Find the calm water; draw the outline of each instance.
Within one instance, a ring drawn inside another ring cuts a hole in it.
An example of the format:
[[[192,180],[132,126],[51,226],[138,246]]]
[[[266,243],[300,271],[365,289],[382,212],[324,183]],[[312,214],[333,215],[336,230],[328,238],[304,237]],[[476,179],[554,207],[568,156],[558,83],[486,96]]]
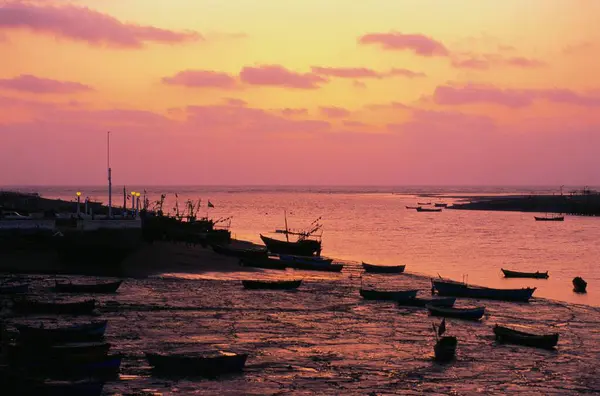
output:
[[[151,200],[157,200],[162,192],[167,194],[165,209],[174,207],[175,201],[174,193],[178,193],[180,208],[187,199],[203,199],[203,208],[201,212],[215,218],[233,216],[231,231],[236,238],[260,243],[259,233],[265,234],[284,227],[283,212],[287,209],[290,228],[304,228],[321,215],[324,226],[323,241],[323,254],[337,259],[382,264],[407,264],[407,271],[434,276],[440,275],[458,280],[466,279],[470,283],[496,287],[514,288],[528,286],[539,287],[534,296],[599,306],[600,298],[597,287],[600,283],[598,260],[600,256],[600,219],[587,217],[567,217],[564,222],[535,222],[532,213],[445,210],[440,213],[421,213],[405,209],[405,205],[415,205],[417,201],[437,202],[439,199],[416,197],[420,193],[463,194],[497,194],[547,192],[552,189],[514,188],[430,188],[424,187],[402,188],[303,188],[181,187],[147,188]],[[550,280],[503,279],[500,268],[524,271],[550,271]],[[44,196],[73,199],[75,190],[63,188],[34,188]],[[571,280],[576,276],[581,276],[589,283],[587,295],[578,295],[572,292]],[[104,187],[82,189],[84,196],[88,195],[95,200],[107,201]],[[123,197],[117,194],[113,200],[118,205],[122,205]],[[206,208],[207,199],[211,200],[215,208]],[[451,203],[453,199],[444,199],[443,202]]]

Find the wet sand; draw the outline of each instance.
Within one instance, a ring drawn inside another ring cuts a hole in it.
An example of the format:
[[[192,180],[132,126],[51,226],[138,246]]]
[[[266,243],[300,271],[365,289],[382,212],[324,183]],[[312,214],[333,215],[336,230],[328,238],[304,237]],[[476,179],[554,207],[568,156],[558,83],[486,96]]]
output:
[[[113,345],[113,350],[124,354],[121,379],[106,383],[105,394],[166,394],[278,395],[453,394],[459,395],[496,394],[558,395],[600,392],[597,364],[600,353],[600,309],[535,298],[529,304],[459,299],[456,306],[486,305],[486,315],[480,323],[448,319],[448,335],[458,336],[459,343],[456,361],[444,366],[432,362],[434,340],[431,324],[440,320],[429,316],[425,309],[401,308],[390,302],[364,301],[359,295],[361,280],[357,263],[349,263],[341,274],[290,270],[279,271],[238,268],[236,259],[216,255],[210,249],[159,246],[146,254],[167,266],[171,275],[126,280],[116,295],[98,296],[100,316],[109,320],[107,338]],[[154,378],[142,354],[146,351],[195,351],[217,349],[250,353],[244,374],[223,377],[218,380]],[[491,328],[496,324],[521,325],[542,332],[560,332],[557,351],[547,351],[519,346],[496,345]],[[369,275],[362,278],[363,284],[379,288],[420,289],[420,296],[430,295],[429,278],[408,274],[397,275]],[[297,291],[252,291],[242,289],[240,278],[303,278],[303,285]],[[54,280],[46,276],[26,275],[33,283],[33,293],[52,300],[57,296],[47,290]],[[36,322],[44,317],[8,318],[9,323]],[[152,264],[144,268],[148,274],[156,269]],[[73,280],[88,279],[76,275]]]

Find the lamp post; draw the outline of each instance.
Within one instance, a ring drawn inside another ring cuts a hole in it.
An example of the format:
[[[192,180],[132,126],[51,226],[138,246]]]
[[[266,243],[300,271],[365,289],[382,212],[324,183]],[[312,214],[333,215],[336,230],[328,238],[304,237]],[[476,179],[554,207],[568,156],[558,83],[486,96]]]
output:
[[[77,211],[76,209],[77,217],[81,216],[80,215],[80,202],[81,192],[77,191],[79,192],[76,192],[77,200]]]
[[[141,194],[142,193],[136,192],[136,218],[139,214],[140,206],[140,198]]]
[[[131,193],[132,201],[132,206],[131,208],[132,214],[136,214],[134,213],[136,192],[132,191]]]

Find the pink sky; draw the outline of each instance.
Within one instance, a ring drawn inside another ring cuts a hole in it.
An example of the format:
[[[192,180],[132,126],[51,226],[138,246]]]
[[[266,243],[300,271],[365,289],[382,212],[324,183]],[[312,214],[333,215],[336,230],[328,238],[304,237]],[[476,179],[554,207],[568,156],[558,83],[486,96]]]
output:
[[[68,0],[0,1],[0,135],[2,139],[0,185],[59,185],[104,184],[106,177],[106,131],[111,131],[113,184],[267,184],[418,185],[484,184],[600,185],[600,31],[597,27],[600,1],[590,0],[419,0],[344,0],[231,1],[193,0]]]

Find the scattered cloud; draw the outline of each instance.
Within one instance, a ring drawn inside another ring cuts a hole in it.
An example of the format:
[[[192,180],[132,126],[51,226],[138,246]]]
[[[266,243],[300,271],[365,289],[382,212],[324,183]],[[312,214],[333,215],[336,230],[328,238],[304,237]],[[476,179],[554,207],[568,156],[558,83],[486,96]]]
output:
[[[224,98],[224,102],[228,105],[233,106],[247,106],[248,104],[247,102],[241,99],[235,98]]]
[[[358,80],[354,80],[353,82],[353,86],[358,89],[366,89],[367,87],[367,85],[363,82]]]
[[[353,79],[370,78],[382,79],[388,77],[400,76],[408,78],[424,77],[425,73],[415,72],[407,69],[399,68],[393,68],[386,72],[380,72],[369,68],[359,67],[323,67],[313,66],[311,69],[313,73],[323,76],[332,77]]]
[[[363,128],[368,126],[368,124],[358,121],[345,120],[344,119],[343,124],[345,127],[356,128]]]
[[[427,36],[420,34],[404,34],[397,32],[390,32],[388,33],[371,33],[361,36],[358,41],[360,44],[369,45],[378,45],[387,50],[399,51],[404,50],[411,51],[418,55],[429,57],[434,56],[449,56],[450,52],[442,43]]]
[[[178,73],[171,77],[164,77],[162,80],[163,83],[171,85],[179,85],[194,88],[213,88],[232,89],[236,87],[237,81],[235,77],[227,73],[207,70],[186,70]]]
[[[90,91],[93,91],[93,88],[87,85],[81,83],[68,81],[62,81],[38,77],[26,74],[22,74],[17,77],[5,79],[0,79],[0,88],[39,94],[67,94]]]
[[[300,73],[289,70],[279,65],[263,65],[255,67],[244,67],[240,73],[240,77],[243,82],[253,85],[272,86],[280,86],[299,89],[315,89],[319,88],[321,84],[328,82],[328,80],[314,73]]]
[[[350,111],[340,107],[331,106],[327,107],[320,107],[320,112],[325,116],[331,118],[342,118],[347,117],[350,115]]]
[[[308,110],[304,108],[284,108],[279,111],[281,114],[287,117],[300,116],[304,116],[308,115]]]
[[[453,67],[461,69],[483,70],[487,70],[493,67],[514,67],[526,69],[530,69],[539,68],[547,66],[545,62],[535,59],[517,56],[509,57],[505,57],[495,54],[479,54],[465,53],[461,54],[457,53],[452,55],[451,63]]]
[[[572,44],[567,46],[562,50],[563,54],[568,55],[585,54],[593,51],[596,45],[590,41],[583,41],[578,43]]]
[[[413,108],[402,103],[393,101],[393,102],[388,103],[384,104],[372,104],[364,106],[366,109],[375,111],[378,110],[387,110],[391,109],[402,110],[410,110]]]

